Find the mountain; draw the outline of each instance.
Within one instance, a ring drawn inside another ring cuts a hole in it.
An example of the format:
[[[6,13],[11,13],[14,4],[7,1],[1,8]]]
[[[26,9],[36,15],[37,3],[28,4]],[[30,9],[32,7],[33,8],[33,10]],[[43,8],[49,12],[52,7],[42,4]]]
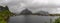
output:
[[[37,15],[41,15],[45,16],[49,15],[49,13],[45,11],[39,11],[35,13],[33,13]]]
[[[24,10],[19,14],[25,15],[29,15],[33,13],[27,9],[26,9]]]
[[[9,10],[7,6],[3,7],[4,6],[0,6],[0,11],[7,10]]]

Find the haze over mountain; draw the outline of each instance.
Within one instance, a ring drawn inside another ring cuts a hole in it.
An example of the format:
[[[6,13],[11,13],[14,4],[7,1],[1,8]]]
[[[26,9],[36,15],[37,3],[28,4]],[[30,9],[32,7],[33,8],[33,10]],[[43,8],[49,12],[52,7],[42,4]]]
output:
[[[10,11],[17,14],[21,13],[21,11],[27,8],[34,13],[42,10],[45,11],[47,11],[51,14],[57,14],[55,13],[60,14],[60,0],[0,0],[0,5],[4,6],[7,5],[8,6]]]

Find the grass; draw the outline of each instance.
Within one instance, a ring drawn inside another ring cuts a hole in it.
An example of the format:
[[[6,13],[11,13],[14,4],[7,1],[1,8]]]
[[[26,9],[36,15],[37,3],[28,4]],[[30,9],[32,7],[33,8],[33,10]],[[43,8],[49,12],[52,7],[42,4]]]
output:
[[[60,17],[56,19],[55,20],[53,23],[60,23]]]
[[[2,10],[4,11],[0,11],[0,23],[7,23],[8,18],[11,16],[12,16],[10,11],[6,10]]]

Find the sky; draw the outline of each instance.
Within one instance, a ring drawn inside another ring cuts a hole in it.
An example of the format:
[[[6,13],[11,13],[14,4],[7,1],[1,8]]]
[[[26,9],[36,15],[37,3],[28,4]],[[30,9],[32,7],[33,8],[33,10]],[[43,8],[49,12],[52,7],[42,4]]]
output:
[[[42,10],[42,11],[46,11],[50,13],[51,14],[60,14],[60,0],[0,0],[0,5],[5,6],[7,5],[10,11],[14,13],[18,13],[17,14],[21,13],[21,11],[27,8],[28,9],[34,13]]]

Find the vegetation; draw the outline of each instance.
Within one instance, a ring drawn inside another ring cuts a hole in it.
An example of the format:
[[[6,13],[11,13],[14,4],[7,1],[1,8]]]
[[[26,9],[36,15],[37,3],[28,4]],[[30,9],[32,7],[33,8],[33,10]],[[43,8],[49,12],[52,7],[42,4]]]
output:
[[[60,23],[60,17],[56,19],[55,20],[53,23]]]
[[[10,16],[14,15],[9,11],[7,7],[4,7],[0,6],[0,7],[4,9],[0,9],[3,11],[0,11],[0,23],[7,23],[8,20]]]
[[[49,14],[49,16],[60,16],[60,14]]]

